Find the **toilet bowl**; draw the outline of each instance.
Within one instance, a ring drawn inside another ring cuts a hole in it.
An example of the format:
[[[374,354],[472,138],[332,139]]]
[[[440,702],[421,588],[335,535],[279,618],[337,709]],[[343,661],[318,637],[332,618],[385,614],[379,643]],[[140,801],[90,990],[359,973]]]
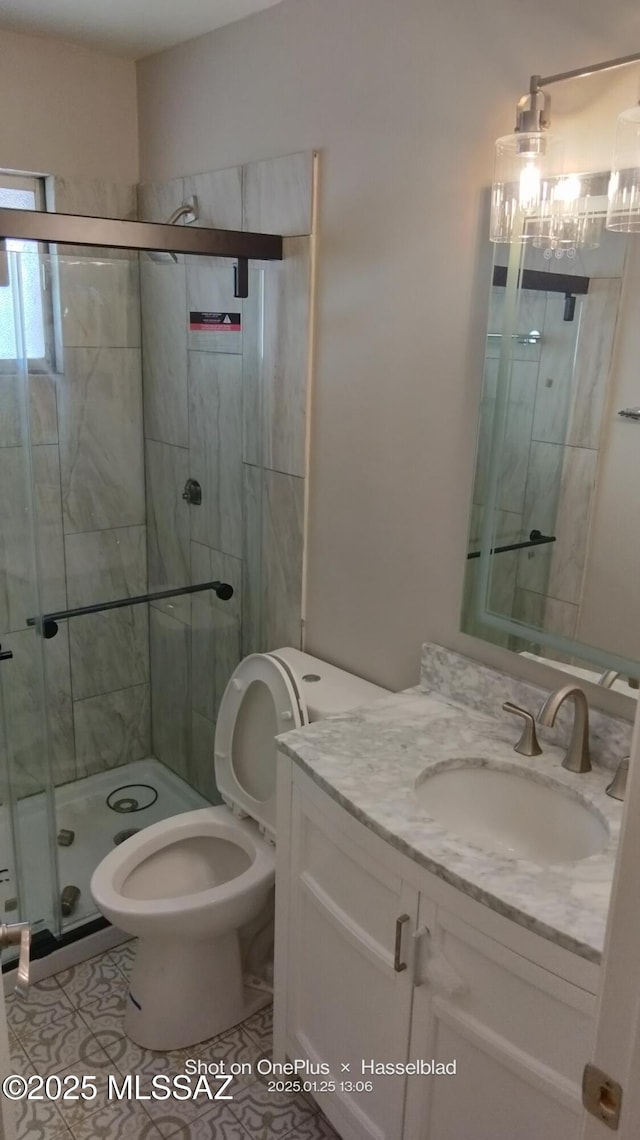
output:
[[[127,1034],[141,1046],[152,1049],[177,1049],[215,1035],[244,1017],[243,985],[236,931],[263,907],[275,879],[275,852],[249,821],[236,819],[225,805],[187,812],[145,828],[109,853],[94,872],[90,890],[100,910],[113,925],[140,939],[131,975],[125,1018]]]
[[[276,735],[331,714],[373,702],[387,691],[289,647],[270,654],[255,654],[243,659],[231,678],[220,703],[214,746],[215,779],[225,804],[182,813],[141,830],[112,850],[94,871],[90,887],[97,907],[112,924],[139,940],[131,977],[125,1017],[126,1034],[145,1049],[170,1050],[186,1047],[224,1032],[251,1013],[245,1002],[238,931],[264,910],[275,882]]]

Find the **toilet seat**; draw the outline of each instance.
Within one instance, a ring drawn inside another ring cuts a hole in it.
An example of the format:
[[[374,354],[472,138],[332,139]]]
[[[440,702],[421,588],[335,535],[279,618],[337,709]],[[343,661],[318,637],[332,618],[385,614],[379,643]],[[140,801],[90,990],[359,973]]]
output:
[[[276,736],[308,723],[307,711],[292,672],[285,663],[271,653],[249,655],[236,668],[224,692],[218,714],[215,738],[215,770],[217,787],[224,800],[237,814],[251,816],[268,838],[275,840],[276,808]]]
[[[271,851],[250,826],[230,816],[224,808],[205,808],[181,814],[147,827],[110,852],[95,871],[92,880],[92,892],[100,901],[101,909],[116,916],[112,921],[134,917],[137,922],[145,917],[162,920],[163,915],[171,916],[179,921],[206,909],[215,903],[218,909],[256,887],[268,886],[273,878],[274,869]],[[126,896],[126,882],[144,862],[185,840],[207,838],[223,840],[241,849],[250,861],[248,866],[225,881],[188,893],[146,898]]]

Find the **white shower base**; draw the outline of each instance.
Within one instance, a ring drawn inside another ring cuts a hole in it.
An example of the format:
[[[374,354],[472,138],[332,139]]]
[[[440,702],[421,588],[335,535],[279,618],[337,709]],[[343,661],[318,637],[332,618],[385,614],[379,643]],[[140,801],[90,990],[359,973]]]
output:
[[[120,830],[144,827],[181,812],[207,806],[207,801],[184,781],[155,759],[150,757],[55,788],[56,833],[63,829],[75,831],[74,843],[67,847],[56,845],[60,892],[67,884],[79,887],[80,895],[72,915],[63,920],[63,930],[67,931],[98,915],[89,888],[92,871],[114,846],[114,837]],[[36,930],[46,926],[55,931],[57,923],[52,914],[49,867],[51,856],[49,845],[49,824],[44,793],[20,800],[17,808],[18,856],[21,860],[22,882],[27,901],[28,916]],[[15,909],[6,910],[6,905],[18,892],[6,807],[0,809],[0,913],[4,922],[16,922],[18,915]],[[135,812],[121,813],[111,810],[105,802],[109,793],[124,784],[150,784],[158,791],[158,798],[151,806]]]

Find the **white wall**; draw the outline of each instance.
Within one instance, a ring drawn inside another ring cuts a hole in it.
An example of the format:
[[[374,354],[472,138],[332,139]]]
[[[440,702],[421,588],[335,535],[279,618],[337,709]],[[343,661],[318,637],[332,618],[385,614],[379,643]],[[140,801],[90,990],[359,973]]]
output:
[[[594,0],[539,0],[534,9],[522,0],[447,0],[286,0],[272,9],[139,63],[138,74],[142,178],[160,179],[315,147],[321,151],[320,269],[315,389],[312,436],[307,649],[393,688],[415,683],[420,642],[427,637],[497,663],[508,661],[533,678],[544,679],[549,672],[458,633],[490,270],[485,188],[491,180],[493,139],[512,129],[515,100],[527,87],[529,74],[569,68],[640,47],[640,16],[626,14],[622,2],[604,5]]]
[[[569,171],[607,170],[611,168],[617,116],[625,109],[637,104],[640,99],[640,66],[636,64],[610,72],[605,72],[581,79],[552,85],[548,90],[552,98],[552,128],[564,141],[565,169]],[[628,44],[624,51],[640,50],[640,23],[634,46]],[[594,63],[604,57],[597,48],[597,54],[584,63]]]
[[[0,30],[0,168],[80,178],[135,182],[138,174],[138,148],[135,67],[133,62],[118,59],[65,42],[13,33]]]

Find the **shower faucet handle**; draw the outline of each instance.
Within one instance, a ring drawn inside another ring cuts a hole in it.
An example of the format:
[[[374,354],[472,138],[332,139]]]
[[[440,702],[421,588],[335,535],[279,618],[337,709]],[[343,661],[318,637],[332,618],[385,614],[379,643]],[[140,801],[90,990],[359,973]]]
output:
[[[188,478],[182,493],[182,498],[188,503],[192,505],[201,505],[202,501],[202,491],[201,484],[195,478]]]
[[[20,946],[17,977],[15,992],[22,998],[27,998],[30,981],[30,958],[31,936],[31,924],[27,922],[10,924],[0,924],[0,950],[16,945]]]

